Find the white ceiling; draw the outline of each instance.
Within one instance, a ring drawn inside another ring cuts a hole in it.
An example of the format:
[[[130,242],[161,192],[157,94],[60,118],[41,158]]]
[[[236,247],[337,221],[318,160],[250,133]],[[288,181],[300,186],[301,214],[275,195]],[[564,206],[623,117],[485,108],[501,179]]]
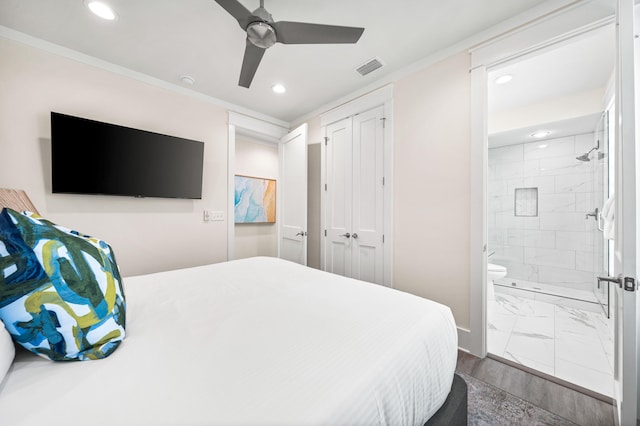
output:
[[[488,75],[488,108],[491,121],[491,114],[547,102],[571,95],[597,90],[605,91],[613,76],[615,61],[615,34],[613,24],[611,24],[556,46],[536,53],[490,71]],[[597,112],[581,116],[573,116],[570,120],[564,117],[548,122],[537,122],[525,127],[489,135],[489,147],[495,147],[538,140],[552,139],[577,134],[593,132],[602,114]],[[495,79],[506,74],[512,75],[513,79],[508,83],[499,85],[495,83]],[[536,139],[530,135],[539,130],[550,131],[548,138]],[[566,111],[567,115],[571,117],[572,111]]]
[[[213,0],[105,0],[118,12],[119,18],[116,22],[103,21],[91,14],[81,0],[1,0],[0,5],[0,25],[173,84],[181,85],[180,76],[191,75],[196,83],[188,88],[207,96],[288,122],[315,111],[332,101],[365,89],[443,49],[461,42],[531,8],[549,7],[569,3],[563,0],[447,0],[321,0],[265,0],[265,7],[277,21],[282,20],[365,27],[365,33],[356,45],[275,45],[267,51],[250,88],[246,89],[237,85],[245,44],[245,34],[234,19]],[[387,65],[363,78],[353,69],[377,55]],[[275,95],[270,88],[276,82],[284,83],[288,90],[284,95]],[[251,11],[259,6],[259,0],[240,0]]]
[[[518,59],[515,63],[502,66],[488,73],[489,87],[489,113],[516,108],[553,98],[605,87],[612,74],[615,60],[615,36],[613,24],[542,52],[535,53],[528,57]],[[508,83],[500,85],[494,84],[496,78],[506,74],[513,75],[513,80]]]

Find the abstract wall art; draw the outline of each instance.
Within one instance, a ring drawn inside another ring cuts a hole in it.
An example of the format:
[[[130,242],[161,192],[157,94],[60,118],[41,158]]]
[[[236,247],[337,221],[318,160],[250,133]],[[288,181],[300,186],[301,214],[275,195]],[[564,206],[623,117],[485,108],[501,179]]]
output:
[[[276,180],[238,175],[235,175],[235,202],[234,206],[235,218],[235,223],[275,223],[276,219]]]

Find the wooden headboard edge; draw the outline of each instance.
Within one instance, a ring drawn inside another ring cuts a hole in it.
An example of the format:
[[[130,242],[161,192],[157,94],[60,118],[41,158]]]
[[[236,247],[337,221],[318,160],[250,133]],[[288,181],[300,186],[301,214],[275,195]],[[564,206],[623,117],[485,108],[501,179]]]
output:
[[[24,190],[14,189],[10,189],[0,188],[0,210],[5,207],[7,207],[17,211],[22,211],[27,210],[35,213],[40,214]]]

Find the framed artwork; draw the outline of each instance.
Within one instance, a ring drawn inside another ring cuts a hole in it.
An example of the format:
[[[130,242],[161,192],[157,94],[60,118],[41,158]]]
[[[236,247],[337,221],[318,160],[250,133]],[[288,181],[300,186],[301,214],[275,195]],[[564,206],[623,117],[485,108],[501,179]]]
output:
[[[276,223],[276,180],[272,179],[235,175],[234,208],[235,223]]]

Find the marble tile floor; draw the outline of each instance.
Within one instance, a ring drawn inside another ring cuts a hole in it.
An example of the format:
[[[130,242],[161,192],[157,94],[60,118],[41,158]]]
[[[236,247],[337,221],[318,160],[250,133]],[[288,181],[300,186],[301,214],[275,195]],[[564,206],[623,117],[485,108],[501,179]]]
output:
[[[613,391],[613,320],[606,318],[603,314],[507,294],[496,293],[495,300],[488,300],[487,310],[488,320],[488,352],[503,358],[520,364],[607,396],[611,396]]]

